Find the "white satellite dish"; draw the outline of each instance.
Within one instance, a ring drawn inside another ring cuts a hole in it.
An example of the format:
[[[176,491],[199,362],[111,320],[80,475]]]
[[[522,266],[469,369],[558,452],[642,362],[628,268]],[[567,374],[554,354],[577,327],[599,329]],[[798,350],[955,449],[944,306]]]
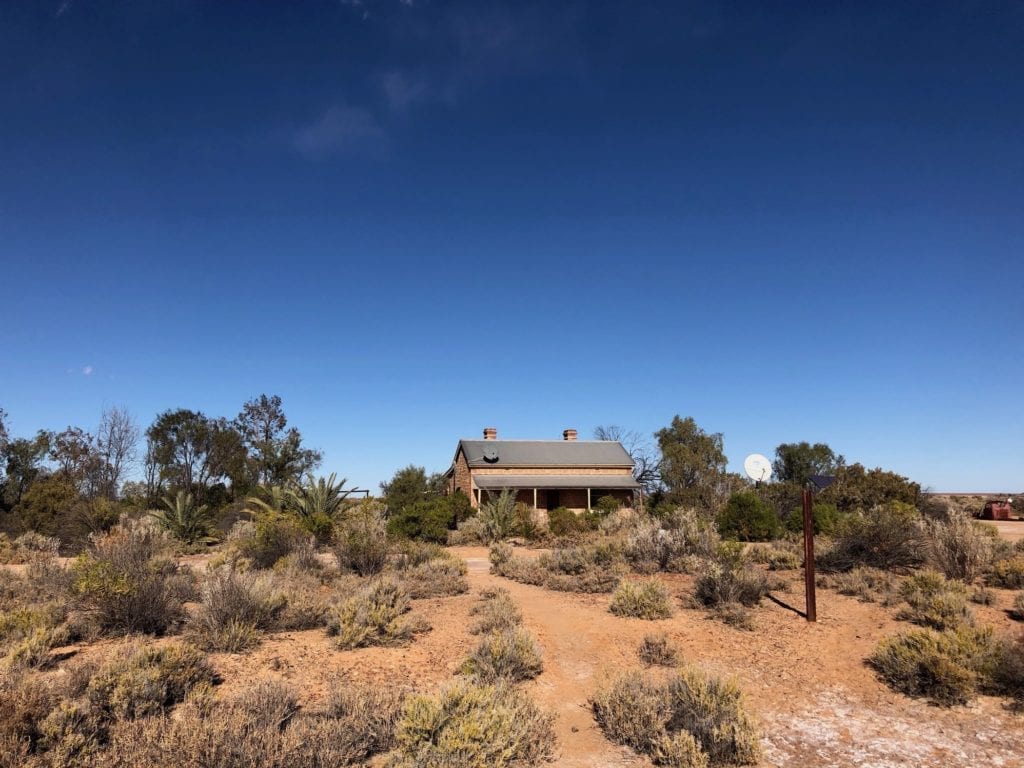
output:
[[[772,465],[768,458],[760,454],[755,453],[746,457],[744,464],[744,471],[750,479],[756,482],[763,482],[770,479],[772,472]]]

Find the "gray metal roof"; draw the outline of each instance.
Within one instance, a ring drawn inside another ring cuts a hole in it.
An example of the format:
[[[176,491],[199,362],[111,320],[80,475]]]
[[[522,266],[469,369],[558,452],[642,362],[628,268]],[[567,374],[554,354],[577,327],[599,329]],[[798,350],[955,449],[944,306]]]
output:
[[[465,454],[469,467],[628,467],[633,468],[633,460],[618,441],[519,440],[474,440],[462,439],[458,445]],[[494,451],[497,459],[489,461],[484,458],[485,451]]]
[[[614,489],[633,489],[639,487],[639,483],[630,475],[547,475],[477,474],[472,476],[474,484],[481,489],[494,489],[513,488],[517,489],[572,488]]]

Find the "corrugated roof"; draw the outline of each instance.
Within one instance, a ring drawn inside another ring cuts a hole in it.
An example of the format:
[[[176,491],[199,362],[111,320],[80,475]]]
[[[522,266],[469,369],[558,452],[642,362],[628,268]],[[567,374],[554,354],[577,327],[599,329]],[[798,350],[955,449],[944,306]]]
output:
[[[492,466],[505,467],[633,467],[633,460],[618,441],[512,440],[474,440],[462,439],[459,444],[465,455],[470,467]],[[484,459],[485,452],[492,452],[497,455],[495,460]]]
[[[630,475],[537,475],[485,474],[473,476],[473,481],[479,489],[497,489],[510,488],[523,489],[536,488],[540,489],[549,488],[638,489],[639,483]]]

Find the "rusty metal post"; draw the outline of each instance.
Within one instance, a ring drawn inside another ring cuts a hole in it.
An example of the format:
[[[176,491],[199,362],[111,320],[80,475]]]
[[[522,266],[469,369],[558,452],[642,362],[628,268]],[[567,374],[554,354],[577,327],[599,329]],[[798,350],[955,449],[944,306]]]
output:
[[[808,488],[804,488],[802,494],[804,533],[805,583],[806,609],[806,618],[808,622],[816,622],[816,604],[815,581],[813,512],[812,491]]]

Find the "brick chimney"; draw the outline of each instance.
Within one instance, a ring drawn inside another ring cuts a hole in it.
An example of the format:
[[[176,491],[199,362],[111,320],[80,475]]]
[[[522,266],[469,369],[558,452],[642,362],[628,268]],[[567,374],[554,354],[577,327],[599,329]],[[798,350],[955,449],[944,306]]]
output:
[[[497,440],[497,429],[494,427],[486,427],[483,431],[483,436],[484,440]]]
[[[577,430],[572,428],[563,430],[563,440],[568,441],[577,441]]]

